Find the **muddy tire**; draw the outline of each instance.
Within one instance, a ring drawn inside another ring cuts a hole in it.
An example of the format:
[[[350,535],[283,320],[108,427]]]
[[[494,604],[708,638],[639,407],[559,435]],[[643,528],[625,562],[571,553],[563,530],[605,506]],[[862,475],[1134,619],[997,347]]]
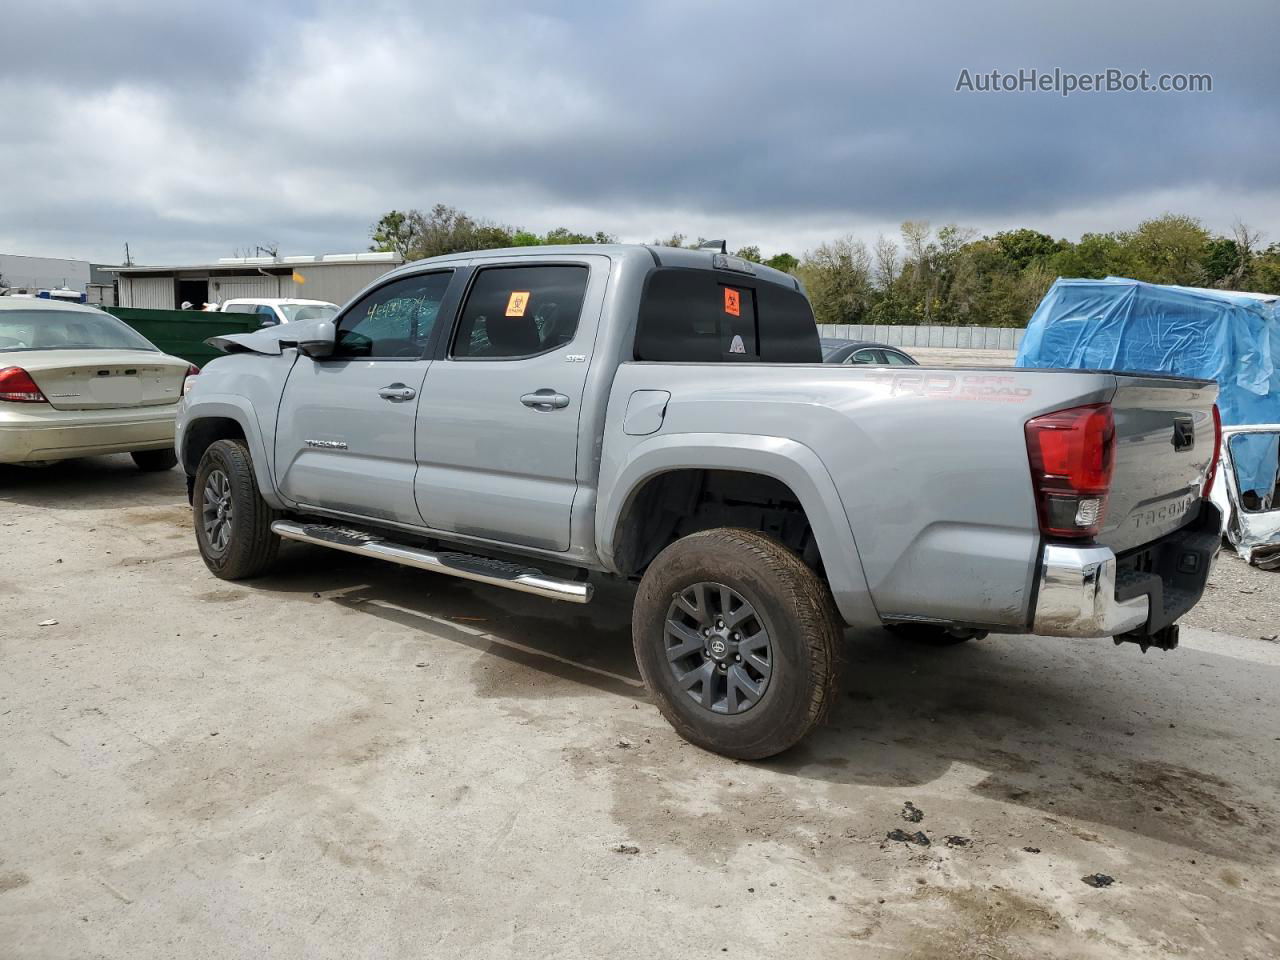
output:
[[[966,630],[952,630],[936,624],[911,624],[902,623],[887,625],[886,630],[897,637],[923,646],[942,647],[952,646],[972,640],[984,638],[988,635],[986,631]]]
[[[171,470],[178,464],[177,454],[173,448],[166,449],[139,451],[132,452],[130,455],[139,470],[145,472],[159,472]]]
[[[640,584],[633,612],[633,640],[640,673],[663,715],[684,739],[709,751],[739,759],[762,759],[782,752],[801,740],[825,715],[835,697],[842,626],[826,583],[782,544],[757,532],[719,527],[687,536],[664,549],[648,568]]]
[[[211,572],[224,580],[239,580],[259,575],[269,568],[275,559],[281,539],[269,529],[277,515],[261,497],[247,447],[241,440],[219,440],[209,446],[200,460],[195,477],[193,504],[193,519],[197,542],[202,558]]]

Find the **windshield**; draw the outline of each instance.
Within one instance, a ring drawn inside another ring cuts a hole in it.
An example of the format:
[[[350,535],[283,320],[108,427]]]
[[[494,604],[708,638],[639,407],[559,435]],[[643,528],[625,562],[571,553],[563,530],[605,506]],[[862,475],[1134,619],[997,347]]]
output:
[[[112,349],[158,351],[155,346],[123,322],[105,313],[43,309],[35,310],[0,310],[0,352],[64,349]]]
[[[820,340],[821,346],[822,356],[824,360],[828,358],[837,351],[849,345],[850,341],[828,340]]]
[[[330,320],[337,314],[337,307],[329,304],[318,305],[314,304],[281,304],[277,307],[284,315],[288,322],[293,322],[318,319],[323,320]]]

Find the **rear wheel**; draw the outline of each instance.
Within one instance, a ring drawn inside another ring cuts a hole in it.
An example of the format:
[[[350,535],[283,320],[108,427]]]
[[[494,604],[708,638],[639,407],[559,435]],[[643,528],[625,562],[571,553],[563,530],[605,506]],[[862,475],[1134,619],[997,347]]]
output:
[[[159,472],[173,469],[177,464],[178,460],[176,452],[171,448],[154,450],[136,451],[130,454],[138,469],[145,472]]]
[[[822,718],[835,696],[841,625],[826,583],[783,545],[755,531],[720,528],[689,535],[666,548],[651,564],[642,579],[633,614],[633,637],[639,669],[664,716],[684,739],[713,752],[740,759],[766,758],[793,746]]]
[[[247,447],[241,440],[219,440],[209,446],[200,460],[194,483],[193,516],[198,547],[206,566],[218,577],[228,580],[249,578],[264,572],[275,559],[281,539],[269,529],[276,514],[261,497]]]

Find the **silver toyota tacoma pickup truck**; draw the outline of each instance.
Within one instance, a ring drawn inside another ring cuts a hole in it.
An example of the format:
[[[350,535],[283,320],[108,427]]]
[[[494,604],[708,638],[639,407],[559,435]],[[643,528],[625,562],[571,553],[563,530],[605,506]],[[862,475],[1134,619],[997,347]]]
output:
[[[176,450],[188,476],[198,548],[214,575],[237,580],[265,572],[282,537],[574,603],[588,603],[599,576],[637,581],[631,628],[640,672],[664,716],[691,742],[731,757],[762,759],[803,738],[833,700],[844,627],[890,629],[907,639],[944,645],[996,633],[1113,638],[1168,649],[1177,645],[1176,620],[1200,598],[1219,544],[1217,511],[1206,498],[1217,464],[1215,383],[1112,371],[823,366],[813,313],[796,278],[716,251],[604,245],[528,248],[453,255],[406,265],[373,283],[329,321],[297,323],[210,341],[227,352],[190,381],[177,419]]]

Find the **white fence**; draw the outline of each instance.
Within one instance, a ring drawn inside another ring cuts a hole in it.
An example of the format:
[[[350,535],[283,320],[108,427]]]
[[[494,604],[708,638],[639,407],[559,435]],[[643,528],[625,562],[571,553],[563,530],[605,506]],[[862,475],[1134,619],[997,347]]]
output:
[[[874,341],[893,346],[912,347],[932,347],[966,349],[1017,350],[1026,332],[1024,328],[999,328],[971,326],[846,324],[818,324],[820,336],[827,338]]]

